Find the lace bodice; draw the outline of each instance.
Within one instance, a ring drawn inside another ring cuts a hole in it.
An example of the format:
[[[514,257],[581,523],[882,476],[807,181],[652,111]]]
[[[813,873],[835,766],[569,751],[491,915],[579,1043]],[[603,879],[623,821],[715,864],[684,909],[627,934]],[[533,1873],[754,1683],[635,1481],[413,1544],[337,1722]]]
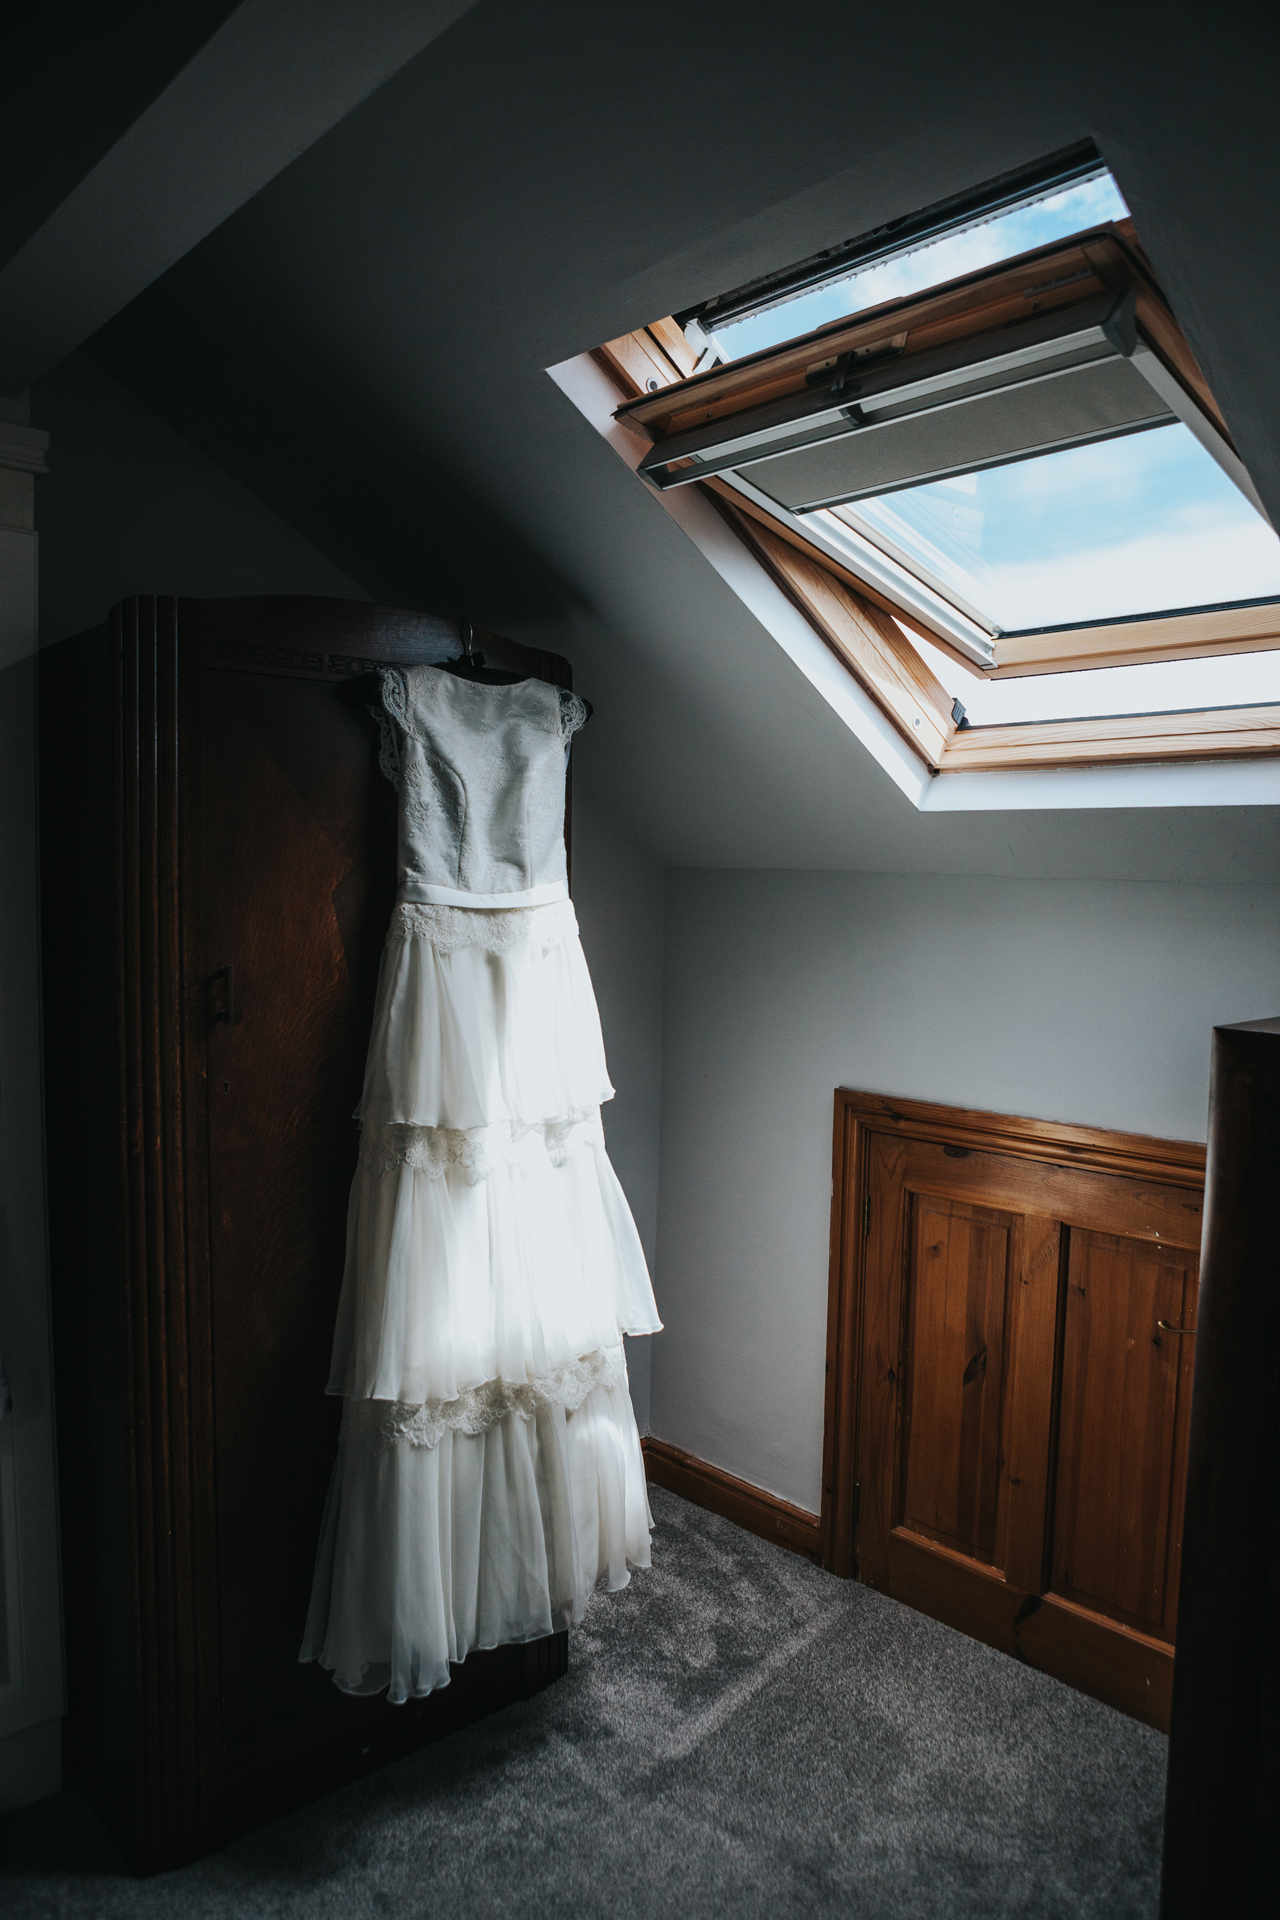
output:
[[[386,670],[381,679],[385,715],[382,766],[400,792],[399,853],[401,902],[495,908],[536,905],[567,897],[564,827],[565,754],[568,742],[587,714],[578,696],[535,679],[495,687],[466,681],[435,667]]]

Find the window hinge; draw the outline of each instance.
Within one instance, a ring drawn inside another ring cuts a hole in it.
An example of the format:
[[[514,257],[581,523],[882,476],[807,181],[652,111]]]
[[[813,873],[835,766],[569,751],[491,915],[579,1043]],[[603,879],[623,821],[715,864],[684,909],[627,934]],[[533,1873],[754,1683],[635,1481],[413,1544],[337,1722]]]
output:
[[[862,1214],[862,1229],[864,1238],[869,1234],[871,1204],[869,1190],[864,1196]]]

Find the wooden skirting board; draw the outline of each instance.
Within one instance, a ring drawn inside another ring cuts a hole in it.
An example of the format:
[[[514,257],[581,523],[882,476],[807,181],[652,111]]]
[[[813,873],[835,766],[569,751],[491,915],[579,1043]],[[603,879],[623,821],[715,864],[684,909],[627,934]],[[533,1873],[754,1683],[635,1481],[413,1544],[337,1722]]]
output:
[[[645,1437],[642,1443],[648,1479],[768,1540],[781,1544],[815,1562],[820,1558],[821,1525],[819,1517],[703,1461],[685,1451],[659,1439]]]

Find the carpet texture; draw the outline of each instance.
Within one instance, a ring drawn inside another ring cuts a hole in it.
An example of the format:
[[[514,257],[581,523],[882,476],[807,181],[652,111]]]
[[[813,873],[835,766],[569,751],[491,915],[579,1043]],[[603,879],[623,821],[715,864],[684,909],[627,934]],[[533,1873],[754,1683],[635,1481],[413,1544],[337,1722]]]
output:
[[[441,1920],[642,1919],[664,1915],[953,1920],[968,1916],[1138,1916],[1155,1915],[1166,1741],[1155,1732],[861,1586],[844,1582],[656,1488],[654,1565],[619,1596],[598,1595],[571,1640],[570,1675],[545,1693],[235,1843],[215,1859],[143,1883],[130,1879],[84,1804],[68,1793],[0,1821],[0,1910],[8,1920],[179,1920]]]

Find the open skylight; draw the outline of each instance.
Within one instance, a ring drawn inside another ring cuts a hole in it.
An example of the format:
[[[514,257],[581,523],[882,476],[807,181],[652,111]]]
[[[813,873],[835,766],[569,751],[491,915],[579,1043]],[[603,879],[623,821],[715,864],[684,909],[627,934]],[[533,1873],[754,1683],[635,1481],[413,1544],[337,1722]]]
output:
[[[1097,225],[1127,217],[1127,208],[1110,173],[1103,168],[1061,190],[988,216],[919,245],[890,252],[826,284],[707,331],[722,361],[736,360],[885,302],[906,297]]]
[[[691,487],[707,495],[931,772],[1280,755],[1280,541],[1192,349],[1155,278],[1118,189],[1093,147],[1056,155],[727,291],[596,350],[631,395],[617,414],[651,441],[636,471],[663,496]]]
[[[1280,597],[1280,539],[1183,424],[1179,423],[872,497],[833,510],[839,517],[971,607],[997,632],[1010,633]]]

